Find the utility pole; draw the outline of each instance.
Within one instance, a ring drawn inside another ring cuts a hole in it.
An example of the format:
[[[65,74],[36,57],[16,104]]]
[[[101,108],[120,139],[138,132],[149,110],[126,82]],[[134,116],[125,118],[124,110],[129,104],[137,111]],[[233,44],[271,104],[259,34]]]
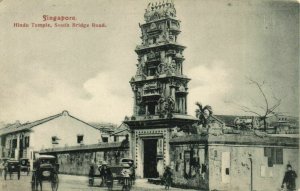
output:
[[[251,154],[249,158],[250,162],[250,191],[253,191],[253,162],[251,156]]]

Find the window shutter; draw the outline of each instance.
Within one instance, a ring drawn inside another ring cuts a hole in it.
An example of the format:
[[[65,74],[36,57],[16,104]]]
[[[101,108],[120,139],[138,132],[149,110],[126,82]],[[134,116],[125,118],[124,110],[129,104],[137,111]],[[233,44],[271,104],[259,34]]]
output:
[[[270,148],[266,148],[268,147],[264,148],[264,156],[268,157],[272,157],[272,149]]]
[[[274,148],[268,148],[270,151],[270,156],[268,158],[268,167],[273,167],[273,165],[276,160],[276,153]]]
[[[277,148],[276,151],[276,164],[283,164],[283,149],[281,148]]]

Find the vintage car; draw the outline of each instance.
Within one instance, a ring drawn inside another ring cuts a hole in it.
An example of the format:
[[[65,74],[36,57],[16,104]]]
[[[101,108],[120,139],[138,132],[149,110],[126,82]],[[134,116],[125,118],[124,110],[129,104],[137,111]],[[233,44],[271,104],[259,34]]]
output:
[[[59,169],[59,165],[55,156],[49,155],[40,155],[36,160],[33,165],[32,178],[31,184],[32,190],[38,190],[38,186],[40,185],[40,190],[42,191],[42,183],[43,181],[47,181],[51,183],[51,187],[52,191],[57,191],[59,182],[58,175]]]
[[[120,165],[127,164],[129,164],[131,167],[134,163],[134,160],[130,158],[123,158],[121,159],[120,160]]]
[[[29,159],[25,158],[21,158],[20,161],[20,171],[22,172],[26,172],[28,177],[30,170],[30,166]]]
[[[4,178],[6,181],[8,173],[10,177],[10,179],[12,178],[12,174],[17,174],[18,180],[20,179],[20,166],[19,161],[13,159],[9,159],[5,164],[4,171]]]

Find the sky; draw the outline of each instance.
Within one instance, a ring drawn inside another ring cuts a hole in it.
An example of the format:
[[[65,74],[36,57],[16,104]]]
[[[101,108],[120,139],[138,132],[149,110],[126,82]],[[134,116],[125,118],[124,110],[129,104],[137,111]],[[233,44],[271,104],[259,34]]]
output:
[[[58,0],[45,1],[29,0],[1,0],[0,5],[0,120],[7,123],[18,120],[22,122],[33,121],[68,110],[70,114],[88,122],[109,122],[120,124],[124,117],[132,115],[133,97],[129,81],[136,71],[137,57],[134,48],[141,43],[139,24],[144,22],[144,13],[149,1],[137,0],[91,0],[87,1],[79,0],[68,1]],[[255,106],[264,104],[263,100],[256,87],[248,83],[250,78],[260,82],[266,81],[263,88],[271,103],[274,96],[283,99],[278,111],[291,115],[298,116],[299,100],[299,7],[297,3],[291,1],[247,0],[174,0],[177,16],[181,23],[181,33],[178,39],[181,44],[187,47],[184,53],[185,58],[183,72],[192,79],[189,84],[188,105],[188,111],[189,115],[195,115],[195,101],[211,105],[215,114],[222,114],[247,115],[236,105],[245,105],[256,110]],[[43,23],[43,15],[58,16],[76,16],[76,23],[104,23],[108,27],[98,29],[92,28],[14,28],[13,23]]]

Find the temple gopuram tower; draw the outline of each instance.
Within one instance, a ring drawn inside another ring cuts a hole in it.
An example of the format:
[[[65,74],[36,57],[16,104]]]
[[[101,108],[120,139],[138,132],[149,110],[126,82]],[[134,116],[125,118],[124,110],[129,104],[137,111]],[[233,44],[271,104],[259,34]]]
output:
[[[165,166],[170,165],[169,152],[169,141],[172,137],[173,128],[177,128],[183,129],[195,122],[197,119],[191,116],[187,115],[187,106],[188,82],[191,80],[185,76],[183,70],[184,57],[183,54],[185,47],[178,43],[178,37],[180,33],[180,22],[176,17],[176,10],[173,2],[168,1],[164,2],[149,3],[144,15],[145,23],[140,24],[142,43],[136,47],[135,51],[138,56],[137,70],[135,75],[130,82],[134,95],[134,104],[132,117],[126,117],[124,123],[128,125],[130,129],[130,143],[131,157],[135,160],[135,164],[137,168],[136,175],[143,178],[153,178],[162,175]]]

